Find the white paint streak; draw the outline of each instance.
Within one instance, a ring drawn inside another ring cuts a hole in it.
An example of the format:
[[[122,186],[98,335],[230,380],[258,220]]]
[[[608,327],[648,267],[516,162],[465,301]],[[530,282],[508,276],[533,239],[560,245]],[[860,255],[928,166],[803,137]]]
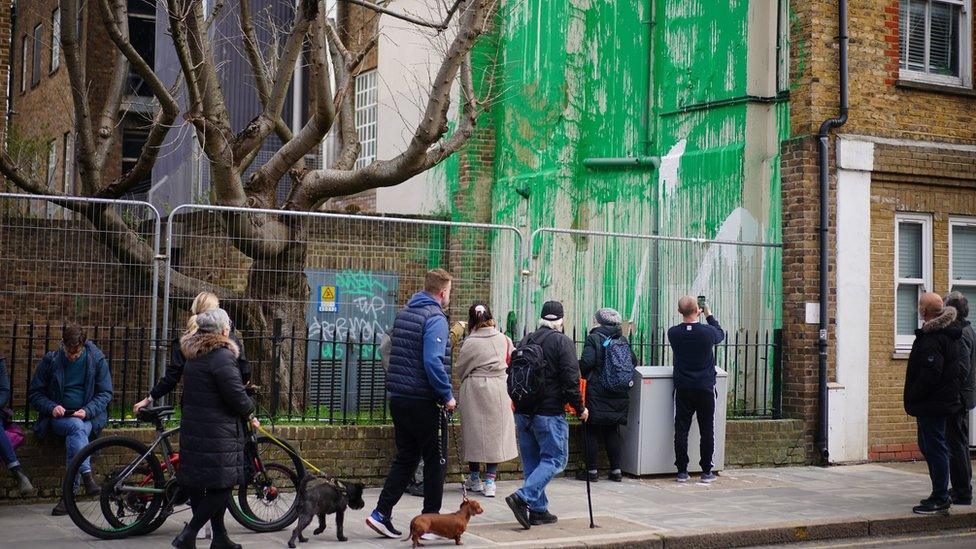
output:
[[[735,246],[710,244],[707,251],[699,265],[696,277],[692,285],[692,295],[712,295],[711,286],[716,277],[728,280],[733,278],[738,271],[739,263],[739,254],[743,252],[739,247]],[[725,220],[720,227],[714,239],[718,240],[743,241],[759,241],[759,225],[756,219],[743,207],[737,207]],[[721,269],[716,269],[717,265],[721,265]]]
[[[662,157],[659,170],[660,176],[659,184],[664,196],[671,196],[679,184],[678,172],[681,159],[685,152],[687,141],[686,139],[680,139],[668,152],[668,154]]]

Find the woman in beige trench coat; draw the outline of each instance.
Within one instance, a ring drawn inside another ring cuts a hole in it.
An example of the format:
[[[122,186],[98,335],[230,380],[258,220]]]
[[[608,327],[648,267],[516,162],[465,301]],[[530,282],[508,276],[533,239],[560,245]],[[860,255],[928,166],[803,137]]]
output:
[[[469,310],[469,322],[470,334],[461,345],[456,366],[461,383],[458,404],[461,416],[462,452],[465,460],[469,462],[470,477],[464,482],[468,491],[482,492],[485,497],[495,497],[495,480],[498,463],[516,458],[518,454],[513,414],[507,390],[507,366],[513,347],[511,340],[497,329],[490,310],[484,302],[476,302]],[[485,478],[481,478],[480,463],[486,464]]]

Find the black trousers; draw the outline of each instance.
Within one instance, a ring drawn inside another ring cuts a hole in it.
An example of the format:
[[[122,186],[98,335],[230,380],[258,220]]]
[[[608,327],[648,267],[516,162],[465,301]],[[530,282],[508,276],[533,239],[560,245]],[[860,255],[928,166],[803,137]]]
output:
[[[442,418],[439,407],[432,401],[393,397],[389,404],[394,427],[396,453],[377,504],[377,510],[386,516],[391,516],[393,508],[401,498],[411,480],[421,459],[424,461],[424,498],[423,513],[439,513],[442,505],[443,487],[446,475],[446,465],[440,463],[442,457],[438,445],[438,433]],[[441,445],[445,453],[443,457],[446,463],[446,429],[444,429]]]
[[[611,470],[616,470],[620,469],[620,461],[622,441],[619,431],[618,425],[598,425],[586,423],[585,428],[585,449],[587,469],[590,471],[597,470],[599,441],[603,441],[607,452]]]
[[[949,452],[950,477],[953,495],[958,498],[967,499],[972,498],[972,466],[969,448],[969,411],[947,418],[946,436]]]
[[[194,490],[190,496],[190,503],[192,511],[192,517],[187,525],[194,531],[199,531],[207,521],[210,521],[215,534],[227,531],[224,525],[224,514],[233,488],[222,488],[220,489]]]
[[[675,462],[678,472],[686,472],[689,460],[688,453],[688,436],[693,416],[697,416],[700,435],[700,452],[701,458],[699,463],[703,472],[710,472],[713,465],[712,460],[714,449],[714,419],[716,398],[713,390],[687,389],[677,389],[674,396],[675,402],[675,437],[674,441],[676,461]]]

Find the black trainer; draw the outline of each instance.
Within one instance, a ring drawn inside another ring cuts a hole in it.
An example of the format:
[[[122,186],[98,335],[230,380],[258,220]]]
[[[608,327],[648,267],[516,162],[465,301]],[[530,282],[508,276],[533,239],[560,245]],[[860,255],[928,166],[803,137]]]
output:
[[[67,515],[65,500],[61,498],[51,513],[52,516],[63,516]]]
[[[608,480],[615,482],[622,482],[623,477],[622,472],[610,472],[608,475]]]
[[[948,500],[940,501],[930,500],[913,508],[913,513],[923,515],[948,515],[951,505],[951,501],[947,499]]]
[[[588,476],[591,483],[598,481],[598,473],[591,473],[586,470],[578,470],[575,476],[575,479],[581,481],[586,481]]]
[[[516,519],[524,529],[530,529],[531,525],[527,503],[519,496],[514,493],[504,499],[512,511]]]
[[[548,511],[538,512],[530,511],[529,516],[530,525],[542,525],[553,524],[557,522],[559,518]]]
[[[953,495],[951,498],[951,503],[954,505],[972,505],[972,496],[966,497],[965,496]]]

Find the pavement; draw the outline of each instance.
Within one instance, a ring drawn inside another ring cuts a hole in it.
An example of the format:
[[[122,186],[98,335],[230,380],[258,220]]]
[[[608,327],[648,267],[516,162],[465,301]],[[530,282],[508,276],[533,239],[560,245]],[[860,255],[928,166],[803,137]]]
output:
[[[931,491],[923,465],[867,464],[826,468],[812,467],[723,471],[715,483],[708,485],[693,482],[678,485],[672,478],[628,479],[619,484],[603,480],[591,486],[596,528],[590,530],[584,483],[566,478],[552,482],[548,491],[552,511],[559,516],[558,524],[521,530],[502,499],[520,485],[517,481],[499,482],[497,499],[478,497],[487,511],[473,519],[462,541],[469,548],[519,547],[620,547],[677,548],[742,547],[828,540],[851,540],[855,543],[873,542],[886,536],[976,533],[976,508],[955,506],[948,517],[924,517],[911,514],[911,507]],[[188,512],[177,513],[154,535],[117,541],[102,541],[86,536],[66,517],[49,517],[52,503],[0,506],[0,548],[135,547],[166,548],[187,519]],[[379,538],[363,523],[379,492],[373,488],[366,493],[367,509],[347,512],[344,549],[409,548],[406,542]],[[227,516],[227,523],[233,539],[247,548],[284,547],[291,532],[260,534],[248,532]],[[411,517],[419,511],[421,499],[406,495],[394,511],[394,523],[405,531]],[[301,547],[336,546],[334,522],[329,516],[327,530],[317,537],[305,530],[311,541]],[[447,486],[443,510],[454,511],[461,500],[457,483]],[[453,541],[427,542],[427,547],[450,547]],[[963,546],[971,546],[975,538],[962,538]],[[841,541],[839,546],[858,546]]]

